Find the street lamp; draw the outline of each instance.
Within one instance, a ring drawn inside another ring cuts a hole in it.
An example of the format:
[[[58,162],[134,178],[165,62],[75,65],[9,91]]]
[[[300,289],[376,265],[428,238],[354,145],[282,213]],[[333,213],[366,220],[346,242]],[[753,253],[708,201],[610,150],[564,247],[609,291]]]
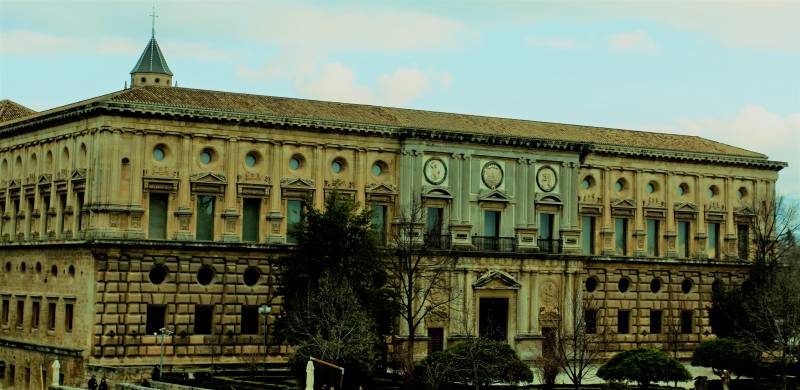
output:
[[[268,330],[269,332],[268,323],[269,325],[268,319],[269,315],[272,311],[272,307],[268,305],[259,306],[258,311],[259,314],[264,316],[264,333],[265,355],[265,372],[266,372],[268,356]]]
[[[160,346],[160,355],[159,374],[159,378],[163,377],[163,372],[164,350],[164,336],[171,336],[175,333],[171,330],[166,328],[160,328],[158,332],[153,335],[157,335],[155,336],[161,335]]]

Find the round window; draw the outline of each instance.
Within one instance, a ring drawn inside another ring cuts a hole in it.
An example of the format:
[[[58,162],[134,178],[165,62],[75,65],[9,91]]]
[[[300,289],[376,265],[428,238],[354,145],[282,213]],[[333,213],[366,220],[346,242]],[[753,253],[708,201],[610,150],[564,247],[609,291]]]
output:
[[[11,264],[10,262],[6,262],[5,266],[5,270],[8,272],[11,271]]]
[[[207,285],[211,283],[214,277],[214,273],[213,269],[209,266],[202,266],[197,273],[196,277],[198,282],[202,285]]]
[[[618,287],[619,291],[623,293],[627,292],[630,286],[630,280],[627,278],[622,278],[618,283]]]
[[[248,286],[252,286],[259,282],[261,275],[259,271],[256,267],[250,267],[245,270],[243,277],[244,283]]]
[[[660,291],[661,287],[661,283],[660,279],[656,278],[655,278],[651,281],[650,285],[650,289],[652,293],[656,293]]]
[[[23,261],[20,265],[20,271],[24,273],[25,271],[26,273],[26,263],[24,262]]]
[[[678,186],[677,190],[677,194],[680,196],[682,196],[688,193],[689,191],[688,185],[686,183],[682,183]]]
[[[164,159],[166,154],[163,146],[156,146],[153,150],[153,156],[154,160],[159,161],[165,160]]]
[[[300,168],[301,166],[301,160],[297,157],[292,157],[289,163],[289,168],[292,170],[296,170]]]
[[[375,176],[379,176],[381,175],[383,171],[383,167],[379,163],[375,163],[372,167],[372,174]]]
[[[149,278],[150,282],[157,285],[163,283],[166,278],[168,269],[163,265],[154,265],[149,272]]]
[[[70,265],[68,268],[68,274],[72,277],[76,276],[75,275],[75,269],[73,265]]]
[[[155,78],[155,82],[158,83],[160,83],[160,78]]]
[[[145,77],[141,77],[140,81],[143,83],[147,80],[146,79]]]
[[[592,185],[592,179],[590,176],[586,176],[581,182],[581,187],[584,189],[589,189]]]
[[[42,266],[40,262],[37,262],[35,268],[35,269],[37,273],[41,273],[42,269]]]
[[[712,291],[716,292],[721,290],[724,286],[723,282],[719,279],[715,279],[713,283],[712,284]]]
[[[681,285],[681,289],[684,294],[688,294],[692,290],[693,284],[692,280],[688,278],[687,278],[682,281]]]
[[[707,192],[708,198],[714,198],[718,193],[718,187],[717,187],[713,185],[711,186],[710,186]]]
[[[335,173],[339,173],[341,172],[343,168],[343,163],[337,160],[333,162],[331,166],[333,172]]]
[[[51,268],[51,273],[53,276],[57,276],[58,274],[58,267],[55,265],[54,264]]]
[[[615,191],[618,192],[622,192],[625,188],[625,182],[623,179],[619,179],[615,184]]]
[[[593,276],[587,279],[585,283],[586,291],[589,292],[593,292],[596,290],[598,283],[597,279]]]
[[[257,156],[253,153],[252,152],[247,154],[245,158],[245,162],[248,167],[254,167],[256,164],[258,160]]]
[[[200,157],[200,162],[205,165],[208,164],[212,161],[213,157],[213,152],[209,149],[205,149],[201,152]]]
[[[647,193],[651,193],[655,192],[656,188],[654,182],[653,184],[652,182],[647,184],[646,189]]]
[[[737,194],[736,194],[738,199],[742,199],[746,197],[747,193],[747,190],[743,187],[742,187],[738,189]]]

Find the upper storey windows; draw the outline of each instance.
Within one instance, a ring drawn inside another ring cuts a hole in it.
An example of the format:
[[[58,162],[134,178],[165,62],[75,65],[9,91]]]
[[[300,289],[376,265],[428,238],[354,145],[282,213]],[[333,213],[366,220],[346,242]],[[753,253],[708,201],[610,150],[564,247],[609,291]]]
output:
[[[166,146],[164,145],[158,144],[153,150],[153,159],[156,161],[162,161],[166,158],[167,152]]]

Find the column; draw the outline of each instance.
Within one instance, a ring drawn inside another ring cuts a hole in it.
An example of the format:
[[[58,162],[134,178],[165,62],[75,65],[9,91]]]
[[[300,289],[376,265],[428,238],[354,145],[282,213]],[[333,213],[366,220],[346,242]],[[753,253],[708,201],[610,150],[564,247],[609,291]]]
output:
[[[224,223],[222,229],[222,240],[226,242],[235,242],[240,241],[240,236],[237,234],[239,217],[239,205],[237,193],[237,169],[239,157],[238,142],[238,138],[232,137],[225,142],[224,165],[224,169],[226,180],[224,199],[224,209],[222,214]]]
[[[537,271],[532,272],[530,287],[529,285],[530,293],[530,312],[531,316],[529,326],[529,334],[540,335],[541,331],[539,324],[539,314],[540,306],[538,290],[539,286],[538,280],[539,276]]]
[[[603,170],[602,193],[603,201],[603,211],[602,226],[600,229],[600,233],[602,238],[601,245],[601,255],[613,255],[614,251],[612,237],[613,239],[613,233],[611,213],[611,189],[611,180],[610,169],[606,167]]]
[[[666,176],[665,181],[665,204],[666,208],[665,235],[666,248],[665,252],[665,256],[669,258],[678,257],[675,248],[676,230],[676,226],[674,212],[674,202],[672,198],[676,190],[673,173],[669,171]]]
[[[523,271],[521,274],[521,280],[522,284],[518,292],[519,301],[517,307],[517,312],[518,334],[528,334],[530,327],[530,312],[529,314],[530,306],[530,273]]]
[[[176,156],[177,167],[176,168],[179,173],[177,193],[170,196],[170,203],[177,201],[174,214],[177,218],[177,222],[174,235],[176,240],[193,240],[195,234],[189,230],[191,226],[190,222],[193,211],[191,199],[191,187],[190,178],[192,170],[191,166],[193,151],[192,139],[190,135],[184,135],[176,148],[179,152]]]

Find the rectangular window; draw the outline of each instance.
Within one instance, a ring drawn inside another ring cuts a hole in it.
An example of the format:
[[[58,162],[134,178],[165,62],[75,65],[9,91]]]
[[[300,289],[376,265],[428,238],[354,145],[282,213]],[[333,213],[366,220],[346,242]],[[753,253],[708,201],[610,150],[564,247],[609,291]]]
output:
[[[677,256],[682,258],[686,258],[690,257],[690,247],[689,243],[690,229],[690,221],[678,221],[677,243],[676,244]]]
[[[24,323],[24,309],[25,303],[24,299],[18,299],[17,304],[16,321],[16,325],[20,327],[22,327]]]
[[[681,334],[689,334],[693,333],[693,314],[691,310],[682,310],[681,313]]]
[[[255,198],[243,198],[243,205],[242,234],[242,240],[246,242],[259,242],[259,229],[260,217],[261,199]]]
[[[29,367],[25,367],[24,375],[25,387],[30,387],[31,375],[31,370]]]
[[[662,334],[662,318],[663,312],[660,310],[650,310],[650,334]]]
[[[738,254],[739,259],[749,259],[749,226],[746,224],[738,224],[737,227],[737,234]]]
[[[258,334],[259,326],[259,321],[258,306],[252,305],[245,305],[241,307],[241,334]]]
[[[82,220],[83,214],[82,212],[84,204],[84,192],[78,192],[76,198],[77,205],[74,216],[75,214],[77,221],[77,230],[82,232],[83,228]]]
[[[197,195],[196,239],[199,240],[213,241],[214,237],[214,223],[215,201],[215,196],[207,195]]]
[[[72,332],[73,326],[74,304],[72,303],[67,303],[65,306],[65,328],[66,332]]]
[[[627,224],[627,219],[623,218],[615,218],[615,247],[617,255],[627,255],[627,237],[628,233]]]
[[[617,328],[618,326],[617,334],[626,334],[630,333],[630,311],[626,310],[619,310],[618,313]]]
[[[708,223],[707,240],[707,257],[714,259],[720,259],[719,247],[720,223]]]
[[[426,234],[430,237],[437,237],[442,235],[443,215],[443,209],[436,207],[428,207],[426,210]]]
[[[385,244],[386,236],[385,238],[386,222],[386,212],[387,208],[385,205],[373,204],[372,207],[371,220],[371,224],[373,232],[375,233],[377,242],[381,245]]]
[[[32,303],[31,316],[30,326],[32,329],[36,329],[39,327],[40,307],[40,302],[36,300],[35,299]]]
[[[67,198],[66,194],[60,194],[59,197],[59,224],[60,232],[63,232],[67,230],[65,224],[65,215]]]
[[[26,238],[30,238],[33,227],[33,217],[34,203],[34,199],[32,196],[31,198],[27,198],[27,207],[26,216],[27,214]]]
[[[484,236],[489,237],[499,237],[500,229],[500,211],[484,210]]]
[[[194,330],[194,334],[207,335],[212,334],[213,324],[213,315],[214,305],[196,305],[195,307]]]
[[[54,330],[56,325],[56,302],[49,302],[48,305],[48,329],[50,330]]]
[[[287,243],[297,243],[296,233],[297,234],[296,230],[301,222],[302,221],[303,207],[303,202],[300,200],[287,200]]]
[[[443,351],[444,347],[444,329],[440,327],[428,327],[428,338],[429,336],[428,345],[428,356],[435,352]]]
[[[647,255],[653,257],[660,256],[659,249],[660,231],[659,220],[649,219],[647,221]]]
[[[547,240],[552,240],[554,236],[553,232],[554,216],[555,215],[546,213],[540,214],[539,234],[539,238]]]
[[[2,306],[2,323],[7,326],[9,321],[9,317],[10,303],[9,299],[3,299]]]
[[[157,305],[147,304],[146,323],[146,335],[152,335],[158,333],[160,329],[165,328],[166,305]]]
[[[584,311],[585,320],[585,334],[597,334],[597,310],[593,309],[588,309]]]
[[[595,254],[594,250],[595,242],[595,217],[591,216],[582,216],[582,232],[581,236],[582,250],[583,255],[591,255]]]
[[[50,220],[48,212],[50,205],[50,197],[45,195],[43,202],[40,218],[43,222],[44,228],[44,235],[46,236],[50,226]]]
[[[14,364],[10,364],[9,369],[9,384],[12,388],[15,384],[15,366]]]
[[[166,239],[167,231],[168,194],[160,193],[151,193],[149,197],[149,206],[148,237],[151,239]]]
[[[20,215],[21,212],[20,207],[20,200],[18,199],[14,199],[13,202],[13,215],[14,213],[15,218],[13,218],[13,222],[14,235],[18,234],[21,230],[20,227],[17,222],[19,219],[15,217]],[[16,239],[12,237],[12,240]]]

